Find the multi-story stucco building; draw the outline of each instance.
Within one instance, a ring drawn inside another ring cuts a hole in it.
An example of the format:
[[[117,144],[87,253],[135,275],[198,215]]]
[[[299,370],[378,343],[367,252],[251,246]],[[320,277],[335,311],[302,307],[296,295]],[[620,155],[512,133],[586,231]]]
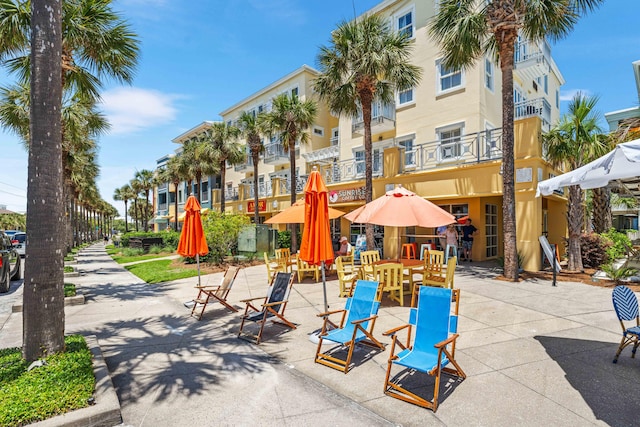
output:
[[[435,1],[385,0],[368,12],[387,17],[395,30],[408,33],[413,41],[413,63],[424,70],[419,86],[396,94],[395,102],[388,105],[374,103],[372,119],[374,199],[399,184],[439,205],[459,217],[470,216],[478,229],[473,250],[473,260],[493,259],[502,254],[502,208],[501,71],[491,57],[484,58],[469,70],[448,69],[442,65],[440,50],[427,34],[427,22],[435,15]],[[541,264],[538,236],[545,233],[551,242],[560,243],[566,228],[564,218],[566,199],[561,194],[535,199],[536,183],[553,175],[553,171],[543,158],[540,135],[559,120],[559,88],[565,81],[552,59],[549,44],[521,41],[516,48],[514,79],[515,129],[516,204],[519,252],[524,256],[526,269],[537,270]],[[364,203],[364,135],[361,117],[334,117],[323,103],[319,103],[319,113],[315,124],[310,130],[311,144],[296,147],[297,188],[301,192],[308,173],[314,165],[321,171],[329,188],[331,206],[348,212]],[[206,179],[210,195],[203,199],[203,207],[219,208],[219,185],[225,185],[227,211],[252,215],[257,207],[263,220],[289,206],[289,158],[278,142],[264,139],[265,152],[259,166],[259,206],[253,206],[253,167],[250,161],[227,169],[226,182],[218,184],[214,178]],[[271,98],[282,92],[296,93],[302,99],[318,99],[312,88],[313,80],[319,73],[312,68],[305,65],[221,112],[222,121],[233,124],[243,111],[256,112],[269,111]],[[376,227],[377,244],[387,257],[396,255],[398,239],[422,242],[433,240],[434,230],[408,228]],[[342,235],[349,236],[353,243],[356,235],[363,234],[364,225],[350,223],[345,219],[332,221],[332,231],[335,241]],[[201,131],[202,123],[173,141],[181,143]],[[178,201],[184,204],[184,198],[178,188]]]

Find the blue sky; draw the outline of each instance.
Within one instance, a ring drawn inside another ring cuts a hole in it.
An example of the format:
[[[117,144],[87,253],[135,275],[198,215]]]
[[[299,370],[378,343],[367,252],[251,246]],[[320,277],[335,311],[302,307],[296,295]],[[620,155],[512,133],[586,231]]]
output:
[[[124,204],[111,200],[114,190],[132,180],[136,170],[154,169],[156,160],[178,147],[170,140],[205,120],[218,120],[220,112],[304,64],[314,66],[319,46],[328,44],[330,32],[341,22],[366,11],[382,0],[193,0],[189,1],[161,0],[114,0],[114,7],[128,20],[141,39],[141,57],[135,80],[131,86],[120,86],[107,81],[103,95],[103,110],[112,124],[112,131],[100,139],[99,162],[101,169],[98,185],[102,197],[124,213]],[[580,21],[571,36],[552,45],[552,54],[566,81],[561,92],[562,107],[577,90],[600,96],[598,109],[603,113],[639,105],[631,63],[640,58],[640,37],[636,22],[640,6],[638,0],[607,0],[602,7]],[[12,135],[0,131],[0,145],[4,165],[0,173],[0,204],[14,211],[26,211],[27,155],[21,143]],[[7,78],[0,75],[0,84],[5,84]]]

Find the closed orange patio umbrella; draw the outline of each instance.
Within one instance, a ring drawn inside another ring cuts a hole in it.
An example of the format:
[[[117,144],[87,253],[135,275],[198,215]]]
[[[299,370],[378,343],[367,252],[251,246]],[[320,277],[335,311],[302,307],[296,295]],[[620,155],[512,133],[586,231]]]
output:
[[[291,206],[270,218],[265,221],[266,224],[280,224],[305,223],[305,201],[299,200]],[[329,219],[335,219],[345,214],[342,211],[329,207],[328,212]]]
[[[309,177],[304,189],[305,193],[305,199],[304,210],[305,216],[303,236],[299,255],[302,260],[312,265],[320,265],[321,269],[324,297],[325,312],[328,311],[328,307],[326,291],[325,264],[333,262],[334,256],[330,232],[328,204],[328,191],[320,173],[314,168]]]
[[[185,257],[196,257],[198,272],[198,285],[200,285],[200,275],[199,256],[208,254],[208,248],[200,214],[201,207],[197,200],[194,196],[189,196],[184,208],[185,213],[184,222],[177,249],[178,254]]]

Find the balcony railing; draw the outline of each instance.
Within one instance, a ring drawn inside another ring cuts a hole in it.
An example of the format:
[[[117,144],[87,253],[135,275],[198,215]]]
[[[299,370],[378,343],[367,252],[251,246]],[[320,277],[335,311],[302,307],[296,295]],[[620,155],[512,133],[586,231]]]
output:
[[[336,161],[330,168],[326,169],[324,175],[327,183],[336,183],[360,179],[363,179],[365,175],[365,163],[364,159],[346,159],[348,160]],[[383,172],[383,152],[378,152],[376,153],[372,153],[372,173],[373,177],[381,176]]]
[[[234,168],[235,172],[243,172],[252,171],[253,169],[253,158],[248,155],[247,154],[246,160],[244,163],[235,165]]]
[[[258,183],[258,197],[269,197],[273,195],[271,180],[266,181]],[[252,181],[243,181],[244,191],[244,198],[247,199],[247,198],[254,199],[254,185]]]
[[[539,44],[528,41],[521,41],[516,43],[514,55],[514,71],[523,75],[528,79],[534,80],[538,77],[541,77],[550,72],[551,66],[551,50],[549,45],[545,40]]]
[[[225,189],[225,201],[234,201],[239,199],[238,188],[239,187],[235,187],[231,189]]]
[[[372,114],[371,121],[372,133],[381,133],[395,128],[395,104],[389,103],[382,103],[381,101],[377,101],[372,104]],[[353,119],[352,126],[352,133],[363,133],[364,123],[361,108],[357,117]]]
[[[296,178],[296,193],[300,193],[304,191],[304,188],[307,181],[308,177],[307,175],[302,175],[297,177]],[[278,182],[280,182],[280,194],[290,194],[291,180],[289,179],[282,179]]]
[[[545,98],[538,98],[514,103],[514,120],[522,119],[535,116],[540,117],[542,124],[542,129],[547,132],[550,128],[551,116],[551,106]]]
[[[290,153],[285,152],[283,145],[279,142],[275,143],[265,144],[265,147],[263,161],[266,164],[277,165],[289,163],[290,157]],[[299,147],[296,146],[296,158],[300,157],[299,156]]]

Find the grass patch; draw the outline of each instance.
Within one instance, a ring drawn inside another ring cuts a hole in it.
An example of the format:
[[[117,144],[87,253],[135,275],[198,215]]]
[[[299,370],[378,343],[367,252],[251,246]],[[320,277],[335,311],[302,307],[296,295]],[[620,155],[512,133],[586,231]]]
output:
[[[75,261],[75,257],[71,255],[67,255],[64,257],[64,261]]]
[[[69,266],[64,266],[64,273],[71,273],[75,271],[73,267]]]
[[[88,406],[88,399],[92,397],[95,385],[92,364],[92,355],[83,337],[79,335],[65,336],[65,352],[46,357],[46,365],[27,371],[28,365],[22,357],[20,348],[9,348],[0,350],[0,419],[0,425],[9,427],[25,425]]]
[[[112,258],[119,264],[152,259],[162,258],[167,256],[174,255],[174,253],[161,253],[159,254],[149,254],[129,256],[121,254],[122,255],[112,255]]]
[[[125,268],[143,280],[148,283],[157,283],[175,280],[197,276],[197,270],[182,268],[173,268],[171,264],[173,260],[169,259],[148,262],[126,266]]]
[[[71,297],[76,295],[76,288],[75,284],[69,283],[64,283],[64,296],[67,297]]]

